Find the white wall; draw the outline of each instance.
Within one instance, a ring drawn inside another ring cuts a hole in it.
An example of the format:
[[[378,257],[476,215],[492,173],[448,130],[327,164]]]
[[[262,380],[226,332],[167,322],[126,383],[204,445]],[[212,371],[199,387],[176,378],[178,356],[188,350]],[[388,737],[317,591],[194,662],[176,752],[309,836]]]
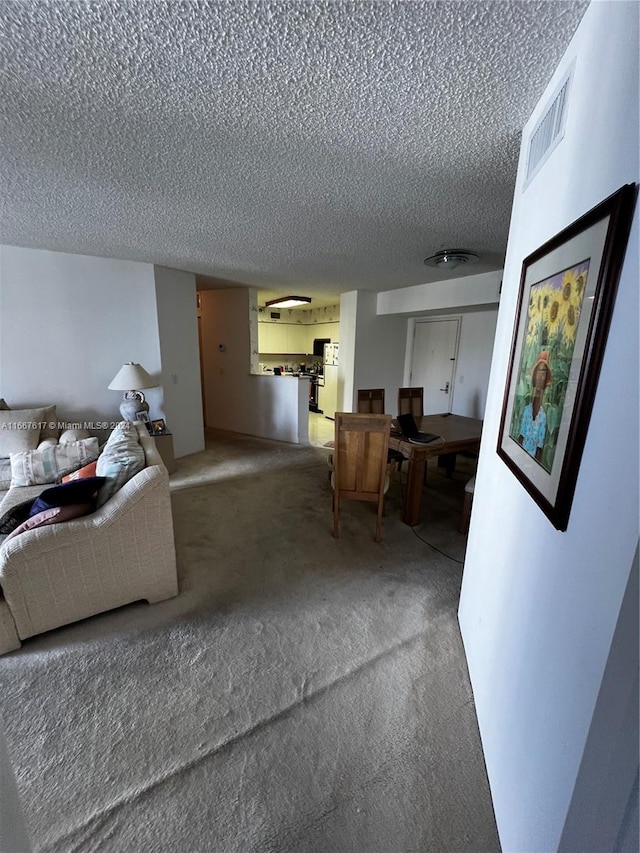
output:
[[[197,351],[197,329],[186,321],[195,299],[194,290],[173,271],[160,272],[157,285],[151,264],[6,246],[0,246],[0,394],[13,408],[56,403],[59,418],[66,421],[119,422],[122,393],[108,390],[107,386],[125,361],[139,362],[160,384],[144,391],[152,417],[164,417],[174,434],[176,456],[201,450],[201,416]],[[183,383],[178,390],[170,388],[165,405],[168,377],[164,369],[162,347],[170,373],[177,373]],[[195,370],[190,368],[195,351]]]
[[[639,644],[639,563],[637,548],[633,566],[626,588],[579,772],[559,847],[562,853],[582,853],[587,850],[613,850],[617,853],[636,853],[640,849],[638,815],[638,765],[639,677],[637,655]],[[622,779],[632,780],[630,794],[627,800],[622,796],[609,796],[610,791],[616,792]],[[630,661],[629,652],[636,649],[636,660]]]
[[[15,776],[7,748],[3,723],[0,718],[0,849],[1,853],[31,853],[32,849],[27,831]]]
[[[356,411],[357,389],[376,388],[385,388],[385,411],[393,415],[397,414],[397,390],[402,383],[402,376],[407,328],[407,319],[399,316],[378,316],[376,312],[377,302],[377,293],[360,291],[358,295],[357,306],[356,341],[352,411]]]
[[[377,314],[391,314],[428,311],[432,310],[447,311],[474,306],[479,307],[498,303],[500,296],[500,289],[502,278],[502,270],[461,277],[449,277],[445,280],[388,291],[379,292],[377,300]]]
[[[233,288],[216,290],[201,291],[202,350],[205,384],[206,426],[295,443],[308,443],[308,405],[309,379],[254,375],[250,374],[251,334],[250,324],[256,322],[250,310],[250,294],[248,289]],[[224,344],[223,352],[218,348]]]
[[[74,420],[120,420],[119,407],[123,394],[106,388],[124,362],[140,362],[150,374],[160,382],[161,366],[153,269],[149,264],[5,246],[0,249],[0,289],[1,297],[0,330],[0,393],[13,408],[34,404],[56,403],[59,417]],[[144,391],[152,412],[163,413],[163,395],[161,387]]]
[[[484,415],[497,318],[497,308],[480,311],[470,311],[461,315],[461,326],[451,411],[455,414],[482,419]]]
[[[204,449],[204,443],[196,305],[196,289],[195,276],[189,273],[156,266],[154,269],[158,324],[163,378],[165,419],[168,427],[173,432],[174,454],[179,457]]]
[[[404,313],[407,304],[423,304],[416,291],[422,288],[428,291],[429,285],[396,290],[398,314],[378,313],[380,302],[378,293],[355,291],[343,295],[341,300],[340,349],[340,373],[343,377],[344,403],[346,412],[355,410],[357,389],[385,387],[385,408],[388,413],[397,414],[397,389],[408,383],[412,350],[413,318],[423,316],[432,316],[447,308],[427,294],[429,304],[434,307],[440,305],[439,310],[419,311],[409,317]],[[483,418],[497,316],[497,307],[486,306],[481,309],[454,312],[461,320],[459,349],[451,412],[470,417]],[[501,274],[491,274],[486,276],[498,277],[498,288]],[[406,291],[412,291],[407,303]]]
[[[356,334],[358,299],[358,291],[353,291],[341,294],[340,308],[339,357],[337,406],[336,411],[352,411],[354,388],[354,379],[356,348]]]
[[[416,321],[427,317],[431,319],[456,318],[459,322],[458,353],[453,375],[451,406],[450,410],[453,414],[481,419],[484,415],[497,317],[497,308],[489,307],[484,310],[475,310],[461,311],[461,309],[443,314],[438,311],[428,311],[409,319],[408,323],[403,384],[410,387],[413,383],[411,379],[413,368],[413,351]]]
[[[623,269],[567,531],[557,532],[495,453],[522,259],[623,184],[638,179],[638,6],[634,3],[593,3],[589,7],[568,50],[524,132],[525,139],[573,58],[576,62],[565,137],[526,191],[522,193],[523,151],[517,181],[486,410],[459,613],[499,832],[504,853],[548,853],[560,848],[577,849],[571,836],[563,835],[575,791],[580,790],[582,760],[589,741],[596,736],[611,747],[599,751],[610,761],[621,733],[607,713],[598,715],[599,729],[591,725],[638,540],[638,277],[638,222],[637,211]],[[592,812],[628,799],[633,781],[619,767],[615,773],[601,763],[595,778],[607,779],[607,790],[593,782],[587,788]],[[626,649],[626,673],[630,681],[637,668],[637,645]],[[637,750],[637,731],[626,747]]]

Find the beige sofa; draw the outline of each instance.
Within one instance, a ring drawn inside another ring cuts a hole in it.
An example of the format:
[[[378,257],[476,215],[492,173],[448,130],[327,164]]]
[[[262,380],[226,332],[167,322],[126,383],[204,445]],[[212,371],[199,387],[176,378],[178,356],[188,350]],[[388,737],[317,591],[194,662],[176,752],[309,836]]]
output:
[[[40,633],[139,600],[155,602],[178,595],[177,576],[168,474],[152,439],[143,424],[135,424],[145,456],[146,465],[91,515],[26,531],[0,543],[0,655],[20,647],[21,641]],[[0,516],[13,506],[39,494],[46,486],[12,488],[0,495]]]

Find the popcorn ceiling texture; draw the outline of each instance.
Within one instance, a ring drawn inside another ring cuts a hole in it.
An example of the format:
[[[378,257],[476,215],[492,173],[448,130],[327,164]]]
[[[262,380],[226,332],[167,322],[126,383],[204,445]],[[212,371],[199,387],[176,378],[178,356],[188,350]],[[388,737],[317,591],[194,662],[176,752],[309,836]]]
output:
[[[0,243],[153,262],[221,279],[268,288],[324,291],[328,296],[352,289],[391,289],[443,277],[423,265],[424,257],[440,248],[462,246],[481,252],[484,260],[470,272],[500,268],[506,243],[521,131],[589,3],[585,2],[395,2],[243,2],[131,0],[5,0],[0,7],[0,180],[2,188]]]

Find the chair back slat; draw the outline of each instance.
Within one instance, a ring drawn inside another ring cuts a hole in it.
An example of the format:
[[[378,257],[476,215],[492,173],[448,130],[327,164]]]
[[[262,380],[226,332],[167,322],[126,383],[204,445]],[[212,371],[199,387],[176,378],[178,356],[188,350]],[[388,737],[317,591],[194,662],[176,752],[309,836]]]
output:
[[[357,392],[357,413],[363,413],[384,414],[385,408],[385,388],[379,389],[359,389]]]
[[[413,414],[415,418],[422,418],[424,413],[424,403],[423,399],[424,389],[421,387],[398,388],[398,414],[404,414],[409,413]]]

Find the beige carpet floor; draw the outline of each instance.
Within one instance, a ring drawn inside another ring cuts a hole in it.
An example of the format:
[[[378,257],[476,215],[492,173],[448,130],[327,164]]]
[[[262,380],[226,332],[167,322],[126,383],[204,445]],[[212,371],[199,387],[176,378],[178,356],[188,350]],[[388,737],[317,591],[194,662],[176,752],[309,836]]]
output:
[[[94,851],[209,853],[426,853],[490,853],[499,847],[456,613],[466,538],[457,532],[464,485],[474,460],[464,460],[451,481],[431,468],[425,494],[424,523],[413,531],[400,521],[402,486],[394,481],[389,492],[382,544],[373,542],[374,507],[350,501],[343,509],[340,539],[331,538],[331,496],[323,448],[295,446],[217,432],[208,437],[206,451],[181,460],[171,482],[181,595],[156,605],[135,604],[29,640],[22,649],[0,659],[0,709],[34,850],[55,853]]]

